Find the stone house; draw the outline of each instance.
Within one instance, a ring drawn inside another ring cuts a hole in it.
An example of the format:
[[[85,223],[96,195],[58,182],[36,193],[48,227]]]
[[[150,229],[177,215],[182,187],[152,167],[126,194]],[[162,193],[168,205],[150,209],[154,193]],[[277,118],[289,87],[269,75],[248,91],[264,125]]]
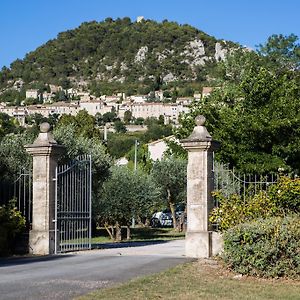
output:
[[[160,160],[158,161],[162,160],[163,157],[165,152],[168,148],[166,141],[174,141],[178,143],[180,142],[174,137],[176,136],[173,135],[160,140],[154,141],[148,144],[148,150],[149,156],[153,161]]]
[[[37,89],[30,89],[26,90],[26,99],[30,98],[37,99],[39,95],[39,93]]]

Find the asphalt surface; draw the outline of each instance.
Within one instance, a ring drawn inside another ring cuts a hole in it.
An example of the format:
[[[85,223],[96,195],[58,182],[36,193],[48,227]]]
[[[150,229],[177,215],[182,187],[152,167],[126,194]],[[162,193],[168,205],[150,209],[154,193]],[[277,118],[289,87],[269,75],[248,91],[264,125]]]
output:
[[[159,272],[179,264],[189,261],[184,255],[184,240],[177,240],[175,241],[164,242],[153,244],[130,244],[135,247],[126,247],[126,244],[120,248],[105,246],[109,249],[94,250],[54,256],[17,258],[4,259],[0,260],[0,299],[6,300],[13,299],[72,299],[77,296],[85,294],[93,290],[114,285],[114,284],[127,281],[133,278]]]

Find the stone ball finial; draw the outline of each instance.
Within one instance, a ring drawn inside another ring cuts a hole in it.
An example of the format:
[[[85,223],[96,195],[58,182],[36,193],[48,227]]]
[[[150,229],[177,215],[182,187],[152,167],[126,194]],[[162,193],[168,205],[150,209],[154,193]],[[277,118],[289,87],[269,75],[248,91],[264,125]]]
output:
[[[42,123],[40,125],[40,132],[42,133],[46,133],[50,131],[50,124],[46,122]]]
[[[196,125],[199,126],[203,126],[206,120],[206,118],[202,115],[198,115],[195,119]]]

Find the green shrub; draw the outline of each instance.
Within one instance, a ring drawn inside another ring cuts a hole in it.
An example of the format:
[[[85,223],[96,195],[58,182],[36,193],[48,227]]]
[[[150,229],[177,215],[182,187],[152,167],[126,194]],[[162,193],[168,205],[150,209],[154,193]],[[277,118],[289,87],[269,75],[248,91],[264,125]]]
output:
[[[218,225],[218,229],[222,231],[226,230],[238,224],[245,222],[250,221],[257,218],[264,218],[272,216],[279,214],[279,210],[274,201],[269,197],[265,191],[261,191],[253,196],[249,197],[244,200],[238,195],[234,194],[226,197],[219,192],[214,193],[214,197],[219,202],[219,206],[213,209],[210,215],[210,222]]]
[[[25,223],[26,223],[25,219],[20,212],[16,209],[14,200],[12,200],[6,205],[0,206],[0,256],[7,255],[11,253],[13,249],[13,245],[15,241],[16,235],[24,231],[25,229]]]
[[[226,264],[233,270],[242,274],[259,276],[264,277],[288,277],[295,278],[300,277],[300,219],[299,215],[292,215],[284,217],[275,217],[264,219],[260,219],[248,223],[240,224],[230,229],[224,233],[224,251],[222,256]]]
[[[291,179],[287,177],[281,177],[278,182],[274,185],[270,187],[268,194],[269,196],[278,208],[282,209],[284,211],[289,211],[293,212],[300,213],[300,178],[292,179]]]
[[[210,216],[210,222],[214,224],[218,224],[218,229],[222,231],[226,230],[238,224],[250,221],[259,218],[267,218],[273,216],[283,216],[290,213],[300,213],[300,179],[291,179],[287,177],[281,177],[277,183],[273,185],[266,191],[261,191],[255,194],[249,193],[244,200],[241,196],[234,194],[226,197],[219,191],[214,193],[214,197],[218,201],[219,206],[213,209]]]

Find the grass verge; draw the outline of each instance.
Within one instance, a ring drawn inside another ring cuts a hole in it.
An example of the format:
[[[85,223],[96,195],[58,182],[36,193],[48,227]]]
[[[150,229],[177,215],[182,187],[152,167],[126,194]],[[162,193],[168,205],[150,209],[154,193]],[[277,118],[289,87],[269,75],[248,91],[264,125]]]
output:
[[[184,232],[179,232],[171,228],[159,228],[141,227],[131,228],[131,237],[130,241],[134,242],[141,241],[152,241],[167,240],[182,239],[186,236]],[[114,242],[110,238],[107,232],[104,228],[98,228],[94,234],[94,236],[92,239],[92,244],[101,243],[105,243]],[[126,228],[122,228],[123,231],[122,236],[126,236],[125,229]],[[127,242],[127,240],[123,240]]]
[[[201,260],[196,262],[180,265],[167,271],[157,274],[137,279],[115,287],[98,290],[87,295],[79,298],[80,300],[103,299],[109,300],[128,299],[138,300],[155,299],[172,299],[189,300],[208,299],[237,300],[244,299],[267,300],[271,299],[300,300],[300,281],[258,279],[249,277],[241,277],[227,271],[221,266],[215,262],[205,260]]]

